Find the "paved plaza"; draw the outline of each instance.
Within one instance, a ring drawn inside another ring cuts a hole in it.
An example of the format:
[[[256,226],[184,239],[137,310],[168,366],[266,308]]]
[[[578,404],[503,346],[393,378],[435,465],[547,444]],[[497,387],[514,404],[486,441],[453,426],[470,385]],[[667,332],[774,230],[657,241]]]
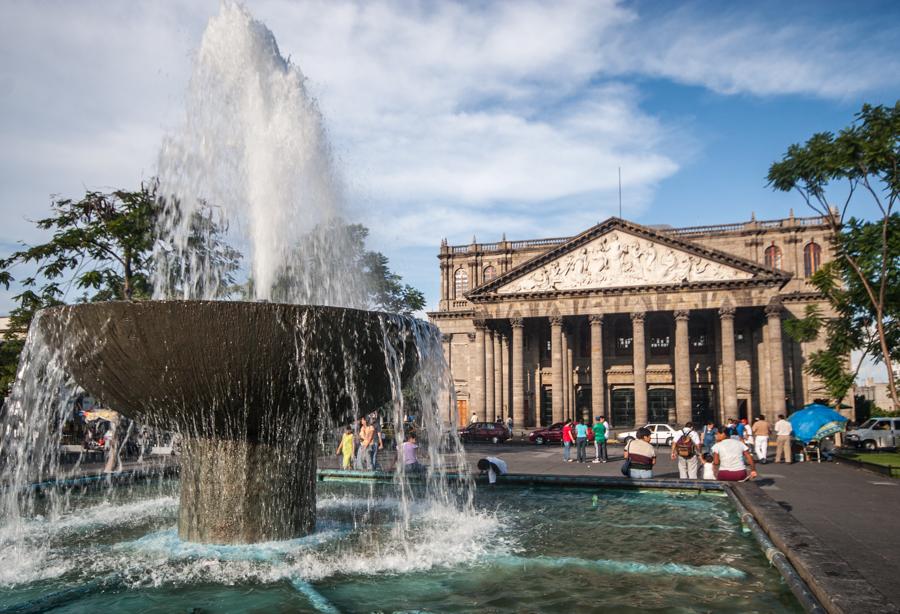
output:
[[[776,502],[862,575],[890,601],[900,608],[900,535],[897,529],[896,515],[900,507],[900,481],[841,463],[804,463],[759,465],[757,484]],[[508,462],[510,473],[606,476],[620,476],[622,446],[610,446],[610,463],[603,464],[563,462],[561,445],[539,446],[515,443],[506,445],[470,444],[465,446],[470,464],[487,455],[497,456]],[[654,478],[678,478],[677,466],[669,457],[667,449],[660,447]]]

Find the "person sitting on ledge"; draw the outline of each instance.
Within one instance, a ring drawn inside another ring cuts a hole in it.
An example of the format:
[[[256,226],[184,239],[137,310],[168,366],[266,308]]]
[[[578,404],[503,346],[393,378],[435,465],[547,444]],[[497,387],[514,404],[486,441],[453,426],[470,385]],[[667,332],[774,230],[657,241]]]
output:
[[[407,440],[401,445],[405,473],[422,473],[425,469],[424,465],[418,462],[417,455],[417,449],[418,447],[415,433],[410,432],[407,436]]]
[[[628,473],[627,477],[634,479],[647,479],[653,477],[652,472],[654,466],[657,460],[656,450],[651,443],[651,431],[645,427],[640,427],[636,433],[636,439],[632,439],[626,445],[623,454],[624,458],[628,463]]]
[[[495,485],[498,475],[506,475],[508,471],[507,463],[501,459],[494,457],[488,457],[478,460],[477,467],[482,473],[487,472],[489,483],[491,485]]]
[[[748,464],[750,468],[749,478],[755,478],[757,474],[752,456],[746,445],[738,439],[727,438],[725,433],[717,433],[717,443],[712,447],[713,457],[713,465],[716,470],[716,478],[720,481],[745,481],[748,477],[747,468]]]

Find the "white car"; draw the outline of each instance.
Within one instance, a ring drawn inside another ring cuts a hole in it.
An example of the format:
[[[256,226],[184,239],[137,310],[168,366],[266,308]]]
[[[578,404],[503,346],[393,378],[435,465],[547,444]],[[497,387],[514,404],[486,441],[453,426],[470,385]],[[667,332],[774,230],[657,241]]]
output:
[[[651,438],[650,443],[654,445],[664,445],[669,446],[675,441],[676,437],[680,436],[680,431],[666,424],[648,424],[644,427],[651,431]],[[631,440],[636,438],[636,430],[617,434],[616,438],[626,444]]]

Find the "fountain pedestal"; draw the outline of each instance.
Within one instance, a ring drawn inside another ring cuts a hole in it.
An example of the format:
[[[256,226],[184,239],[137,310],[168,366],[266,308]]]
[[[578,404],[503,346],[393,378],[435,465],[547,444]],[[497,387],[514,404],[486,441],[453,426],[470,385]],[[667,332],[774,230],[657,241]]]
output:
[[[321,427],[342,425],[382,406],[401,391],[402,383],[419,369],[415,339],[431,326],[411,318],[349,309],[258,303],[179,301],[149,301],[84,304],[47,309],[39,320],[49,341],[60,350],[66,368],[83,388],[106,405],[145,425],[182,434],[180,538],[193,541],[216,543],[246,543],[294,538],[312,532],[315,522],[315,474]],[[328,454],[333,450],[330,431],[325,437]]]

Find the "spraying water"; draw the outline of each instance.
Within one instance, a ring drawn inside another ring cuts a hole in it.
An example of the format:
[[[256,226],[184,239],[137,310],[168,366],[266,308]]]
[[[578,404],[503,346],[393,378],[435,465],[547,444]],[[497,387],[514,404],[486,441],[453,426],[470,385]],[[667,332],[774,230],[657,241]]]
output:
[[[219,227],[229,227],[231,238],[249,253],[252,298],[282,302],[366,308],[364,279],[347,261],[349,237],[344,230],[345,213],[342,193],[319,108],[306,89],[302,72],[282,56],[272,33],[238,4],[225,2],[219,15],[210,20],[196,56],[194,71],[187,94],[186,117],[182,130],[166,139],[159,161],[160,190],[166,201],[155,257],[158,263],[178,263],[179,270],[173,275],[172,266],[158,266],[154,298],[211,299],[223,295],[221,262],[196,257],[192,249],[197,215],[212,217]]]

